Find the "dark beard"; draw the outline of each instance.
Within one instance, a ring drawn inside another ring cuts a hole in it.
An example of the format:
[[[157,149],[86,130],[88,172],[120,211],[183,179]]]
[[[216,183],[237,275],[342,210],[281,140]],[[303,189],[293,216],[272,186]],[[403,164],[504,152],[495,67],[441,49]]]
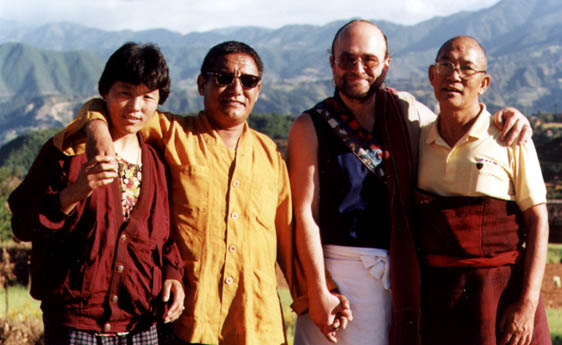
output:
[[[365,103],[369,101],[375,94],[378,89],[382,87],[382,85],[386,79],[387,69],[383,69],[381,74],[370,86],[369,90],[365,93],[358,95],[350,94],[345,91],[346,88],[341,89],[336,86],[336,91],[346,96],[347,98],[356,100],[361,103]]]

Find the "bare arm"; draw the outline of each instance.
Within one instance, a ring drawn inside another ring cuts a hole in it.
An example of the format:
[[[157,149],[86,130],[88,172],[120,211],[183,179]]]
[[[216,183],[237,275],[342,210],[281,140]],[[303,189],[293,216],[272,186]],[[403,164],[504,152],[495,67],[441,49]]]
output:
[[[512,107],[506,107],[494,114],[494,123],[497,128],[502,130],[501,131],[500,139],[505,142],[508,146],[512,144],[517,140],[517,144],[521,144],[531,139],[532,131],[529,120],[518,110]]]
[[[533,334],[534,318],[539,299],[546,261],[548,242],[548,233],[549,233],[547,208],[545,204],[539,204],[528,209],[523,213],[525,224],[529,232],[524,263],[524,276],[521,297],[517,302],[507,308],[501,317],[499,326],[502,337],[500,345],[510,344],[529,345]]]
[[[105,156],[115,156],[115,152],[112,138],[107,123],[101,120],[93,120],[88,122],[85,126],[86,140],[86,153],[88,158],[91,159],[96,156],[100,155]]]
[[[338,311],[348,316],[340,321],[343,328],[346,324],[348,319],[352,319],[350,309],[338,310],[341,299],[327,289],[323,252],[317,220],[319,209],[319,182],[317,158],[317,150],[318,144],[314,126],[308,114],[304,114],[297,118],[291,128],[289,135],[288,165],[294,206],[296,230],[295,239],[298,254],[302,262],[306,278],[309,301],[309,315],[312,320],[330,341],[335,342],[334,323]],[[340,320],[335,322],[339,325]]]

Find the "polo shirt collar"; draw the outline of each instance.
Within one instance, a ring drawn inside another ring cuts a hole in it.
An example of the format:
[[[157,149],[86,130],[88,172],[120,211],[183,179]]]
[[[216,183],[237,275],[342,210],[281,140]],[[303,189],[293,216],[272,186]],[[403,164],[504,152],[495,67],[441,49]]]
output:
[[[490,120],[490,114],[487,110],[485,104],[481,103],[480,102],[481,110],[476,120],[468,132],[464,137],[467,137],[471,139],[478,139],[487,134],[489,126]],[[432,123],[427,137],[425,143],[429,144],[439,142],[445,143],[441,137],[438,131],[439,117],[442,115],[439,115],[437,119]]]

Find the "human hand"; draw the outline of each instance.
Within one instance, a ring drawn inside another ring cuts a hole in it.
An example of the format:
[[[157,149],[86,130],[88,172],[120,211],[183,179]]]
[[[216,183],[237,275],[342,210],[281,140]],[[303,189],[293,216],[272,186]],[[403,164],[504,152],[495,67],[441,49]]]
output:
[[[501,335],[501,339],[498,345],[529,345],[532,339],[534,326],[534,318],[536,309],[530,301],[520,301],[511,305],[505,310],[501,316],[500,322],[498,326]]]
[[[86,154],[89,160],[96,156],[115,156],[115,151],[112,138],[108,127],[107,123],[101,120],[92,120],[87,123],[85,127],[85,132],[87,137],[86,142]]]
[[[309,315],[311,319],[324,335],[330,342],[337,343],[336,333],[346,328],[349,321],[353,319],[349,301],[345,296],[338,293],[326,292],[328,293],[320,294],[311,298],[309,309]]]
[[[512,107],[506,107],[494,114],[494,122],[497,128],[501,129],[500,138],[505,144],[509,146],[517,140],[517,144],[521,144],[531,139],[532,133],[533,131],[527,118],[518,110]]]
[[[337,293],[331,293],[340,299],[340,303],[335,311],[336,317],[333,322],[331,326],[331,330],[328,334],[328,339],[333,339],[333,342],[337,342],[336,334],[338,331],[346,329],[347,325],[353,318],[351,310],[349,301],[344,295]]]
[[[173,298],[172,303],[163,317],[164,318],[164,322],[168,323],[177,320],[184,310],[185,309],[184,304],[185,294],[182,285],[178,280],[172,279],[167,279],[164,283],[162,299],[164,303],[168,303],[172,294]]]
[[[96,156],[95,157],[83,165],[80,171],[77,179],[74,184],[76,187],[76,192],[81,196],[80,200],[87,197],[98,187],[112,183],[114,179],[118,176],[117,162],[113,156]]]
[[[107,156],[96,156],[91,160],[83,164],[76,181],[68,186],[60,192],[59,197],[61,208],[64,213],[69,214],[76,204],[78,202],[90,196],[95,189],[101,186],[109,184],[118,176],[117,169],[117,163],[115,158]]]

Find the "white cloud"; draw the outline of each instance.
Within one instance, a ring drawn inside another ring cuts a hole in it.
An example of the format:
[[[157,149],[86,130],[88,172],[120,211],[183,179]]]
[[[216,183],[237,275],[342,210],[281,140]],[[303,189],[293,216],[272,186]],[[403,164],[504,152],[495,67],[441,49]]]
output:
[[[445,0],[396,0],[392,1],[374,0],[356,0],[352,1],[330,0],[288,0],[284,1],[244,0],[233,1],[229,0],[163,0],[159,1],[149,0],[108,0],[86,1],[64,0],[22,0],[18,1],[0,0],[0,18],[35,24],[43,24],[49,22],[73,22],[106,30],[164,28],[185,33],[191,31],[202,31],[220,27],[252,25],[276,28],[288,24],[324,24],[330,21],[355,17],[381,19],[404,24],[411,24],[437,16],[447,15],[463,10],[475,10],[495,4],[499,0],[467,0],[460,2]]]

